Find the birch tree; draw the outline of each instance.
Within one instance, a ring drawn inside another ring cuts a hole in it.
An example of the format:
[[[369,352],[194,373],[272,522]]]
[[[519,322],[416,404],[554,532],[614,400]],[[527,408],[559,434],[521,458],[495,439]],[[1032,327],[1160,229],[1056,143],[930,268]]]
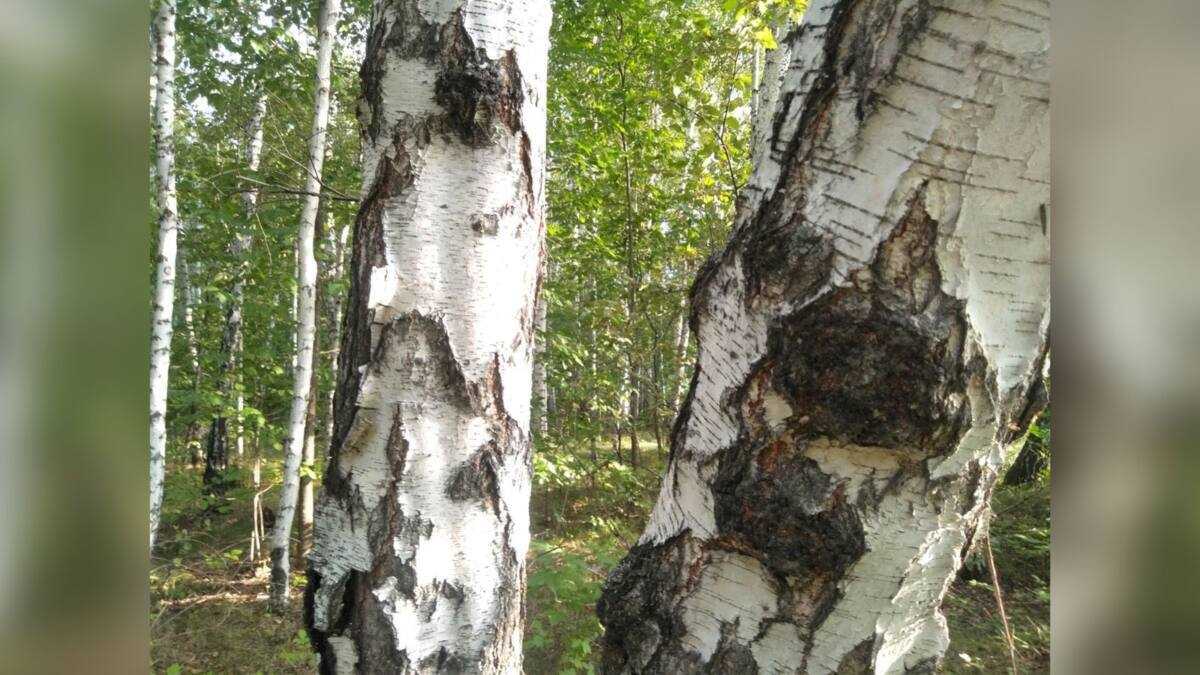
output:
[[[221,344],[222,363],[217,389],[223,401],[232,388],[235,399],[235,446],[239,458],[244,452],[243,424],[241,419],[244,403],[239,366],[244,341],[243,328],[243,311],[245,299],[245,287],[249,263],[248,255],[252,240],[248,230],[256,215],[259,192],[258,187],[253,184],[241,194],[243,213],[247,221],[246,228],[235,234],[230,244],[230,253],[237,266],[229,302]],[[228,422],[224,413],[213,418],[210,427],[204,477],[206,485],[215,483],[228,463]],[[247,172],[252,174],[259,169],[263,144],[263,128],[266,112],[266,96],[260,96],[256,102],[254,111],[246,125],[246,137],[243,152]]]
[[[1049,323],[1049,4],[1038,0],[986,3],[963,0],[820,0],[787,38],[791,66],[784,68],[765,151],[758,155],[726,248],[701,271],[692,291],[691,324],[699,349],[695,375],[673,433],[671,457],[655,508],[641,540],[610,575],[597,609],[604,627],[602,671],[615,673],[738,672],[779,673],[934,672],[949,642],[939,606],[965,554],[986,529],[989,499],[1006,448],[1019,439],[1044,401],[1042,378]]]
[[[316,318],[316,290],[317,270],[314,249],[315,228],[322,186],[321,179],[326,147],[325,140],[329,115],[331,63],[341,5],[340,0],[322,0],[317,19],[317,54],[312,132],[309,137],[304,200],[298,230],[298,290],[295,362],[292,400],[285,449],[282,486],[277,516],[271,536],[271,604],[279,609],[289,603],[290,553],[291,532],[298,501],[300,470],[311,388]]]
[[[546,377],[545,354],[545,342],[548,338],[546,297],[540,296],[536,304],[535,313],[535,351],[532,376],[533,396],[536,405],[535,410],[535,430],[539,437],[544,439],[548,431],[550,410],[549,401],[549,391]],[[543,278],[546,270],[542,270]]]
[[[362,74],[360,117],[364,131],[363,199],[356,223],[339,365],[331,455],[317,507],[314,548],[310,556],[306,618],[324,672],[521,672],[525,558],[529,540],[531,372],[544,231],[545,100],[550,4],[547,0],[382,0],[376,3]]]
[[[158,6],[153,26],[156,95],[154,109],[155,163],[156,196],[158,209],[158,240],[150,353],[150,417],[149,446],[150,470],[150,503],[149,546],[152,551],[161,514],[166,452],[166,413],[173,327],[175,272],[179,223],[175,181],[173,128],[175,115],[174,86],[175,43],[175,0],[162,0]]]

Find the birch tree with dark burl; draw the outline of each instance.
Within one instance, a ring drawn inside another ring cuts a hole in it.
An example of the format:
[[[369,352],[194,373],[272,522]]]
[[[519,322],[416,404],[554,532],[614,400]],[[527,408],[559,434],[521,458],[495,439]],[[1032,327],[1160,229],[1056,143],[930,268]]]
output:
[[[351,283],[343,323],[330,459],[318,500],[305,618],[324,672],[464,672],[515,673],[521,670],[525,561],[529,538],[531,373],[544,232],[545,93],[550,4],[547,0],[381,0],[376,2],[362,72],[360,119],[364,133],[363,199],[356,221],[350,273]]]
[[[691,325],[699,350],[692,384],[674,428],[670,461],[654,511],[639,543],[610,575],[597,609],[604,627],[602,671],[613,673],[878,673],[933,672],[949,645],[940,604],[964,556],[986,531],[989,499],[1007,447],[1019,440],[1045,400],[1042,380],[1049,325],[1049,7],[1044,0],[993,2],[901,0],[817,0],[782,42],[791,64],[780,70],[764,144],[742,196],[730,243],[701,272],[691,292]]]

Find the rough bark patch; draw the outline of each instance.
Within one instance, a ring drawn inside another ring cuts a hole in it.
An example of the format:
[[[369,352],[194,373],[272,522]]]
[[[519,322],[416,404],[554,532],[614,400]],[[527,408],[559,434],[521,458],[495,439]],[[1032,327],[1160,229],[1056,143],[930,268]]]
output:
[[[722,535],[733,535],[750,547],[765,565],[783,575],[832,575],[836,578],[866,551],[863,526],[853,506],[814,461],[802,456],[802,449],[792,439],[780,439],[756,453],[729,452],[721,457],[714,489],[717,525]],[[757,454],[755,462],[748,454]]]
[[[792,421],[792,431],[800,438],[829,438],[856,445],[898,448],[925,448],[933,455],[949,452],[960,437],[966,417],[966,379],[962,359],[966,328],[963,302],[943,293],[936,255],[937,223],[925,212],[919,191],[906,214],[881,246],[871,266],[852,286],[841,288],[782,321],[771,329],[765,366],[771,370],[772,387],[803,415]]]
[[[510,49],[497,61],[489,59],[482,49],[476,48],[463,25],[461,10],[442,28],[441,37],[440,69],[435,84],[435,101],[446,110],[451,127],[467,145],[480,145],[490,142],[493,121],[499,121],[515,134],[521,130],[520,112],[524,97],[520,73],[514,52]]]
[[[658,545],[640,544],[614,569],[606,581],[595,610],[606,632],[601,639],[601,672],[668,673],[667,664],[673,661],[681,663],[689,661],[682,653],[662,654],[660,647],[671,644],[674,650],[685,630],[675,605],[680,580],[689,577],[684,569],[690,534],[683,533]]]
[[[452,499],[462,501],[470,499],[479,499],[500,518],[498,472],[503,458],[499,453],[495,442],[491,442],[479,449],[466,461],[457,467],[446,485],[446,495]]]

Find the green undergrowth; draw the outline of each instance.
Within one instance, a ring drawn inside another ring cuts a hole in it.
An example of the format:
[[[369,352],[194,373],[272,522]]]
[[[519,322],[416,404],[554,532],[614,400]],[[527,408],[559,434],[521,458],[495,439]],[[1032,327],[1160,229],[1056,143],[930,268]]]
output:
[[[619,462],[609,444],[603,442],[597,450],[597,462],[592,461],[590,448],[548,445],[539,449],[534,461],[534,494],[532,506],[533,540],[529,561],[527,620],[525,630],[525,670],[529,673],[594,673],[594,643],[602,631],[594,612],[604,578],[638,538],[657,490],[665,459],[653,441],[642,440],[638,467],[629,464],[629,445],[626,439]]]
[[[246,558],[250,527],[249,492],[244,476],[235,476],[234,484],[220,499],[204,496],[199,472],[183,466],[170,468],[163,527],[151,574],[152,663],[156,673],[311,673],[315,663],[302,628],[299,601],[305,576],[296,574],[296,600],[288,613],[267,612],[267,572],[264,561],[253,563]],[[596,672],[595,642],[602,630],[593,612],[605,577],[637,539],[656,495],[665,460],[652,441],[643,441],[639,467],[630,465],[627,440],[619,462],[609,444],[601,444],[594,463],[589,447],[545,446],[535,454],[532,514],[533,540],[528,560],[528,602],[525,632],[525,671],[531,674]],[[1009,618],[1014,631],[1020,673],[1047,672],[1049,661],[1049,486],[1046,480],[1026,486],[998,487],[993,503],[992,542]],[[943,609],[950,625],[951,643],[944,665],[945,672],[1009,672],[1009,655],[984,558],[974,556],[953,586]],[[277,463],[265,466],[264,484],[270,485],[279,476]],[[273,490],[264,495],[264,504],[273,507],[277,498]]]
[[[285,613],[268,612],[266,555],[252,562],[248,555],[251,526],[250,502],[252,494],[247,471],[233,469],[228,473],[227,489],[219,496],[206,495],[202,485],[201,470],[182,465],[169,467],[162,525],[150,573],[151,660],[153,672],[175,675],[186,673],[315,673],[315,661],[301,622],[300,600],[305,575],[294,575],[293,606]],[[279,462],[264,465],[264,487],[278,481]],[[278,496],[274,490],[264,495],[264,504],[273,508]]]
[[[994,516],[990,526],[993,553],[1005,608],[1014,637],[1018,672],[1023,673],[1049,672],[1050,636],[1050,499],[1049,479],[1043,478],[1037,482],[1019,486],[998,486],[993,501]],[[949,622],[951,641],[944,667],[945,672],[971,672],[1002,673],[1011,671],[1011,660],[985,557],[982,550],[969,558],[963,572],[953,586],[943,609]]]

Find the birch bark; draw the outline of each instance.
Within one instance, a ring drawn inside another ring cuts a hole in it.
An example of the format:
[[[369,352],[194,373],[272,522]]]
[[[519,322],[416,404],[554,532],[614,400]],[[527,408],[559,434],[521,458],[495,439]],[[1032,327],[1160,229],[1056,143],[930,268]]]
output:
[[[178,233],[178,215],[175,183],[173,129],[175,113],[174,89],[175,39],[175,0],[161,0],[154,20],[156,93],[154,106],[155,162],[159,232],[150,352],[150,423],[149,436],[150,500],[149,549],[153,549],[161,513],[166,453],[166,415],[171,349],[176,257]]]
[[[604,627],[604,672],[896,673],[934,671],[949,642],[940,604],[967,550],[986,526],[989,500],[1006,446],[1018,440],[1044,402],[1042,375],[1049,323],[1049,173],[1048,10],[1041,0],[983,3],[960,0],[820,0],[787,39],[792,61],[783,76],[767,142],[756,162],[726,249],[702,270],[693,289],[691,323],[699,348],[695,377],[674,429],[671,458],[651,520],[638,544],[610,576],[597,609]]]
[[[229,247],[230,254],[237,266],[231,291],[221,343],[222,358],[218,380],[218,391],[222,402],[233,392],[235,415],[234,424],[235,446],[239,458],[244,452],[243,427],[241,417],[245,399],[240,386],[240,363],[243,344],[243,317],[246,279],[249,261],[248,257],[252,239],[248,232],[256,215],[258,198],[258,187],[250,187],[241,196],[246,225],[236,231]],[[206,485],[215,485],[228,465],[228,418],[222,413],[211,420],[204,477]],[[261,96],[256,103],[255,110],[246,125],[246,137],[243,153],[247,169],[251,174],[259,169],[263,140],[263,125],[266,113],[266,98]]]
[[[201,454],[200,439],[202,433],[198,414],[198,401],[202,386],[203,374],[200,361],[198,342],[194,324],[194,307],[198,302],[198,289],[190,282],[194,271],[184,244],[177,250],[177,266],[178,272],[176,283],[182,305],[179,318],[185,333],[193,379],[193,399],[188,413],[191,418],[184,433],[184,444],[189,454],[190,465],[193,469],[198,466]]]
[[[675,379],[672,383],[670,402],[670,410],[677,415],[679,403],[687,391],[689,366],[688,351],[690,332],[688,302],[685,297],[681,302],[680,315],[677,326],[675,346],[676,368]]]
[[[530,483],[530,411],[535,309],[540,282],[544,229],[545,94],[550,10],[549,0],[382,0],[376,4],[367,50],[359,109],[365,137],[363,201],[357,218],[351,265],[351,285],[343,327],[330,463],[318,498],[314,548],[310,556],[306,619],[324,672],[520,672]]]
[[[549,395],[545,364],[545,342],[547,334],[547,311],[545,295],[540,295],[536,304],[535,315],[536,332],[535,337],[535,353],[533,367],[533,396],[535,404],[535,419],[536,431],[540,438],[544,438],[548,431]]]
[[[321,0],[317,24],[318,41],[313,123],[308,145],[308,161],[305,189],[306,194],[300,218],[297,249],[298,269],[297,340],[292,402],[285,451],[282,488],[277,516],[271,536],[271,602],[276,608],[285,606],[289,603],[290,551],[291,534],[299,493],[299,472],[305,436],[314,357],[317,267],[314,252],[315,227],[322,185],[321,179],[326,145],[325,140],[329,115],[331,63],[342,0]]]

